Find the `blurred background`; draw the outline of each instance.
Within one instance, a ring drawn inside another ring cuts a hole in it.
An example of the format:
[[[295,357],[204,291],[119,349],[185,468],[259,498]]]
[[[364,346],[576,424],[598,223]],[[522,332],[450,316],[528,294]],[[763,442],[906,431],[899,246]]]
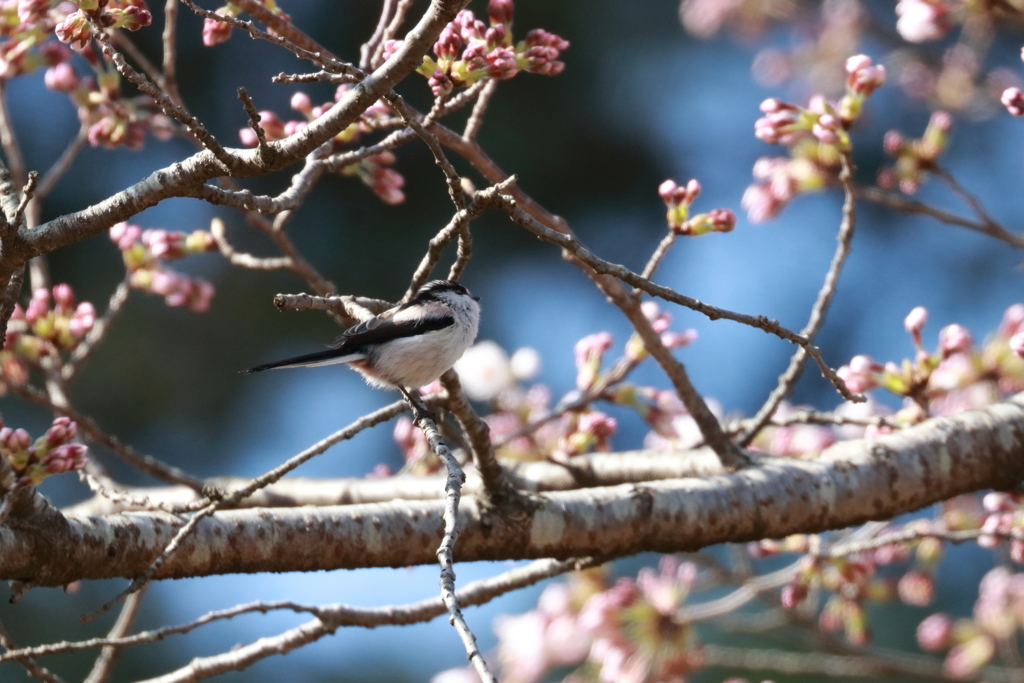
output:
[[[703,183],[694,211],[730,208],[740,217],[734,233],[679,240],[658,271],[658,281],[713,305],[776,318],[792,329],[803,327],[834,250],[841,198],[837,189],[797,199],[777,219],[753,226],[739,206],[757,157],[786,153],[752,136],[760,100],[773,95],[803,104],[811,91],[841,89],[845,57],[861,51],[890,66],[890,83],[873,95],[853,137],[858,180],[870,184],[886,159],[881,137],[890,128],[918,138],[941,97],[914,97],[913,82],[892,77],[908,58],[896,33],[892,3],[840,0],[792,7],[792,22],[685,31],[672,0],[637,3],[520,0],[515,13],[516,36],[538,26],[569,39],[565,72],[555,78],[523,74],[499,86],[478,139],[490,156],[548,210],[563,217],[596,254],[639,271],[667,229],[657,187],[665,178]],[[178,261],[174,267],[213,281],[217,294],[205,315],[165,306],[160,298],[134,290],[123,312],[71,391],[75,406],[140,450],[199,475],[256,475],[395,396],[367,388],[356,374],[339,367],[244,376],[238,370],[279,357],[317,349],[339,331],[323,313],[277,313],[271,298],[307,289],[295,276],[233,269],[216,253]],[[1023,299],[1020,255],[1003,243],[959,228],[861,203],[853,250],[819,343],[834,368],[860,353],[895,362],[913,353],[901,319],[918,304],[931,311],[924,344],[933,348],[939,328],[957,321],[981,339],[998,325],[1004,308]],[[573,344],[582,336],[607,329],[621,351],[629,327],[577,268],[495,212],[473,222],[474,258],[463,280],[484,302],[481,336],[506,348],[535,347],[545,364],[538,379],[557,397],[574,388]],[[398,149],[396,168],[406,177],[406,202],[388,207],[353,177],[327,176],[290,223],[292,237],[315,266],[343,292],[398,300],[430,238],[453,213],[443,182],[424,144]],[[188,621],[209,610],[258,599],[366,605],[406,602],[437,594],[437,568],[214,578],[160,583],[152,587],[137,628]],[[427,681],[436,671],[464,664],[463,648],[446,622],[411,627],[344,631],[289,656],[271,658],[223,681]],[[288,53],[238,35],[217,48],[202,47],[200,21],[181,8],[179,73],[181,93],[191,109],[224,144],[235,145],[246,120],[235,90],[245,85],[259,107],[292,119],[287,102],[298,87],[270,85],[270,76],[307,68]],[[793,348],[759,331],[674,308],[674,329],[695,328],[700,339],[679,352],[699,390],[731,414],[751,414],[760,406],[788,361]],[[1010,230],[1019,229],[1024,127],[981,91],[960,103],[944,165]],[[88,206],[194,151],[186,141],[148,141],[143,151],[86,149],[44,206],[44,221]],[[15,605],[0,602],[0,616],[19,645],[104,633],[115,615],[81,626],[76,620],[123,588],[123,581],[79,585],[73,594],[37,588]],[[137,680],[298,624],[302,617],[272,613],[225,622],[124,654],[114,680]],[[44,89],[41,72],[8,84],[12,120],[31,169],[46,170],[78,130],[76,114],[63,95]],[[963,547],[939,571],[936,609],[898,611],[906,621],[873,619],[880,642],[913,650],[913,627],[927,612],[967,612],[992,555]],[[293,21],[338,55],[353,59],[376,22],[379,2],[282,2]],[[102,235],[55,253],[49,258],[54,282],[68,282],[100,311],[125,271],[117,248]],[[141,227],[193,231],[221,217],[237,249],[275,256],[272,245],[245,224],[236,211],[175,198],[133,218]],[[403,461],[386,424],[332,449],[300,468],[299,476],[362,476],[380,462],[398,469]],[[535,604],[538,586],[466,613],[485,650],[495,645],[489,621],[498,613],[523,611]],[[1020,75],[1020,34],[996,36],[982,69]],[[832,410],[841,399],[814,369],[806,371],[792,398],[797,403]],[[41,434],[51,417],[6,396],[0,402],[5,422]],[[89,493],[71,476],[49,478],[42,489],[59,505],[82,499]],[[866,27],[843,42],[814,44],[822,25],[839,17]],[[623,415],[613,444],[622,450],[639,446],[646,429],[638,417]],[[130,36],[157,63],[162,8],[151,7],[155,24]],[[81,680],[92,657],[75,655],[45,661],[71,680]],[[968,215],[968,210],[933,182],[922,187],[920,199]],[[426,80],[414,74],[398,90],[419,108],[430,108]],[[510,565],[459,565],[459,583],[498,573]],[[255,192],[280,192],[292,170],[245,184]],[[101,451],[99,455],[126,484],[152,483]],[[923,47],[925,63],[941,65],[953,38]],[[316,104],[333,98],[333,87],[302,86]],[[641,367],[639,382],[668,386],[654,367]],[[615,571],[632,572],[655,557],[621,561]],[[0,680],[22,680],[21,668],[0,665]],[[486,182],[454,156],[455,166],[482,188]],[[693,681],[718,681],[728,672],[700,672]],[[460,131],[466,111],[447,123]],[[477,0],[469,8],[484,15],[487,5]]]

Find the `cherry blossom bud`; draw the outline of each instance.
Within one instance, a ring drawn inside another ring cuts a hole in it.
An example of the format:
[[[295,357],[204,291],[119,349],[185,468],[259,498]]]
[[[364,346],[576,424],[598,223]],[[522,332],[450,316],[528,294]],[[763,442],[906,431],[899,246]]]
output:
[[[26,318],[30,323],[34,323],[48,314],[50,307],[50,292],[44,288],[39,288],[34,291],[25,313]]]
[[[62,62],[47,69],[44,75],[44,82],[47,88],[58,91],[67,92],[73,92],[79,85],[80,81],[73,67],[68,62]]]
[[[884,66],[878,65],[873,66],[870,58],[865,55],[859,55],[848,58],[846,65],[848,75],[847,84],[856,93],[866,96],[885,83],[886,75]]]
[[[1024,304],[1018,303],[1012,305],[1005,310],[999,330],[999,334],[1004,337],[1011,337],[1019,332],[1024,331]]]
[[[311,99],[308,94],[301,91],[294,93],[290,101],[291,108],[305,114],[310,114],[312,110],[312,104]]]
[[[600,359],[606,351],[610,349],[613,344],[613,339],[610,333],[606,332],[601,332],[589,335],[579,340],[574,347],[577,368],[595,357]]]
[[[617,421],[612,417],[599,411],[591,411],[581,416],[579,420],[578,427],[578,431],[589,433],[600,438],[606,438],[614,434],[617,428]]]
[[[56,474],[64,472],[83,469],[86,464],[86,455],[87,449],[85,445],[78,443],[66,443],[55,448],[44,458],[42,463],[45,468],[47,474]]]
[[[488,4],[488,17],[492,25],[500,24],[504,25],[508,25],[512,23],[514,7],[512,0],[491,0]]]
[[[505,45],[508,42],[507,37],[507,31],[504,25],[499,24],[488,29],[485,33],[485,40],[488,46],[492,48]]]
[[[109,232],[110,237],[118,246],[119,250],[124,251],[129,249],[140,239],[142,231],[138,226],[132,225],[125,222],[114,225]]]
[[[907,41],[917,43],[941,39],[950,26],[947,16],[948,10],[941,0],[899,0],[896,6],[895,11],[898,17],[896,28],[900,35]]]
[[[1009,346],[1011,351],[1019,357],[1024,358],[1024,332],[1019,332],[1009,339]]]
[[[450,25],[445,27],[442,31],[434,45],[433,50],[435,54],[439,59],[446,60],[453,60],[457,57],[462,46],[462,38]]]
[[[793,609],[805,600],[809,593],[809,589],[807,585],[800,583],[791,583],[784,587],[781,592],[781,602],[783,607],[787,609]]]
[[[938,613],[925,618],[918,626],[916,632],[917,641],[921,649],[930,652],[940,651],[949,647],[953,642],[954,629],[952,620],[947,614]]]
[[[1016,116],[1024,115],[1024,94],[1018,87],[1010,87],[1003,91],[1000,100],[1001,102],[1011,115]]]
[[[904,139],[901,133],[895,130],[890,130],[885,135],[883,139],[883,147],[886,152],[891,155],[894,156],[898,155],[903,148],[904,144]]]
[[[68,418],[63,416],[54,419],[51,426],[47,431],[45,435],[45,441],[51,447],[55,447],[67,442],[75,436],[77,429],[76,423]]]
[[[212,284],[204,280],[198,279],[192,280],[193,287],[190,293],[188,304],[189,310],[194,313],[203,313],[209,310],[215,290]]]
[[[202,41],[204,46],[209,47],[225,42],[231,37],[231,27],[228,23],[207,18],[204,21],[202,32]]]
[[[382,58],[384,62],[390,59],[401,47],[404,41],[400,40],[396,40],[390,39],[385,41],[382,52]]]
[[[82,302],[77,307],[69,322],[69,333],[76,339],[80,339],[86,335],[93,327],[96,321],[96,312],[94,306],[89,302]]]
[[[897,584],[897,588],[900,599],[906,604],[921,607],[931,604],[934,594],[934,582],[931,576],[924,572],[913,570],[903,575]]]
[[[919,306],[913,309],[906,317],[904,321],[905,330],[912,336],[916,345],[921,346],[921,333],[928,319],[928,312],[926,308]]]
[[[995,644],[991,636],[984,634],[979,634],[966,642],[956,646],[951,649],[944,663],[944,672],[948,675],[955,678],[965,678],[971,676],[991,659],[995,652]]]
[[[56,310],[61,313],[70,313],[74,308],[74,296],[72,288],[67,283],[62,283],[54,286],[52,291],[54,300],[56,305]]]
[[[698,337],[697,330],[689,329],[682,332],[675,332],[669,331],[661,335],[662,344],[669,349],[680,348],[694,342]]]
[[[486,55],[487,69],[488,75],[492,78],[500,80],[511,78],[517,73],[519,68],[516,59],[516,54],[512,49],[504,47],[497,47]]]
[[[73,49],[80,50],[84,49],[88,44],[91,37],[91,25],[89,21],[81,11],[79,11],[69,15],[55,27],[54,31],[60,41],[69,44]]]
[[[438,69],[433,72],[428,80],[429,86],[436,97],[440,97],[449,94],[454,88],[454,84],[450,77],[442,71]]]
[[[944,357],[957,353],[966,353],[970,352],[973,342],[972,336],[969,330],[957,324],[953,324],[943,328],[939,335],[939,347]]]

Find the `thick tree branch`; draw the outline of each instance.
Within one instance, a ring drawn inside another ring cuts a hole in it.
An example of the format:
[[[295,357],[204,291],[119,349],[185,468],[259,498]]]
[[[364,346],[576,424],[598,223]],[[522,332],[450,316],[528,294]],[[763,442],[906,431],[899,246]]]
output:
[[[766,457],[757,467],[704,479],[684,479],[556,493],[537,498],[537,507],[513,518],[491,517],[485,527],[474,499],[465,498],[460,508],[460,560],[465,561],[548,557],[565,558],[593,554],[620,556],[645,551],[670,552],[694,550],[714,544],[821,531],[892,517],[964,493],[989,488],[1006,489],[1024,479],[1024,395],[1013,400],[951,417],[938,418],[878,439],[841,442],[825,450],[816,461]],[[175,555],[163,564],[156,578],[267,571],[297,571],[432,563],[442,528],[443,501],[394,501],[387,504],[223,511],[203,520]],[[155,512],[91,517],[70,516],[46,523],[0,528],[0,580],[17,579],[41,585],[62,585],[77,579],[138,575],[158,556],[183,522],[174,516]]]

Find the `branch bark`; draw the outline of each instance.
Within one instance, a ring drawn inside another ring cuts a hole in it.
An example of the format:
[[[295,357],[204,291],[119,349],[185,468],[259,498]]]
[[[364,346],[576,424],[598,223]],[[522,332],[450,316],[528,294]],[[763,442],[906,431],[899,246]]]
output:
[[[893,434],[835,444],[813,461],[767,457],[756,467],[704,479],[678,479],[538,495],[535,506],[514,516],[489,518],[484,525],[477,502],[467,496],[460,508],[460,561],[599,555],[613,557],[648,551],[665,552],[692,551],[714,544],[822,531],[896,516],[960,494],[987,488],[1006,489],[1024,480],[1024,394],[1013,400],[951,417],[936,418]],[[270,571],[306,571],[377,566],[404,566],[433,563],[442,528],[443,501],[394,501],[383,504],[223,511],[203,520],[175,555],[162,565],[155,578]],[[160,554],[183,521],[164,512],[144,512],[99,516],[12,518],[0,531],[0,579],[30,581],[37,585],[63,585],[73,580],[137,576]]]

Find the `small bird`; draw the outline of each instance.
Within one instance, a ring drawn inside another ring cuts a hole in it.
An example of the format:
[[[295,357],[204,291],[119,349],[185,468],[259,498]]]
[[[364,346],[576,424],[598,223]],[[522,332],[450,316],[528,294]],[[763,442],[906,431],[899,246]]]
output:
[[[372,387],[399,389],[403,394],[434,381],[455,364],[477,335],[480,314],[479,297],[473,296],[461,283],[445,280],[434,280],[423,285],[409,301],[349,328],[327,345],[328,350],[299,356],[256,366],[244,371],[250,373],[279,368],[308,367],[344,363],[361,373]]]

